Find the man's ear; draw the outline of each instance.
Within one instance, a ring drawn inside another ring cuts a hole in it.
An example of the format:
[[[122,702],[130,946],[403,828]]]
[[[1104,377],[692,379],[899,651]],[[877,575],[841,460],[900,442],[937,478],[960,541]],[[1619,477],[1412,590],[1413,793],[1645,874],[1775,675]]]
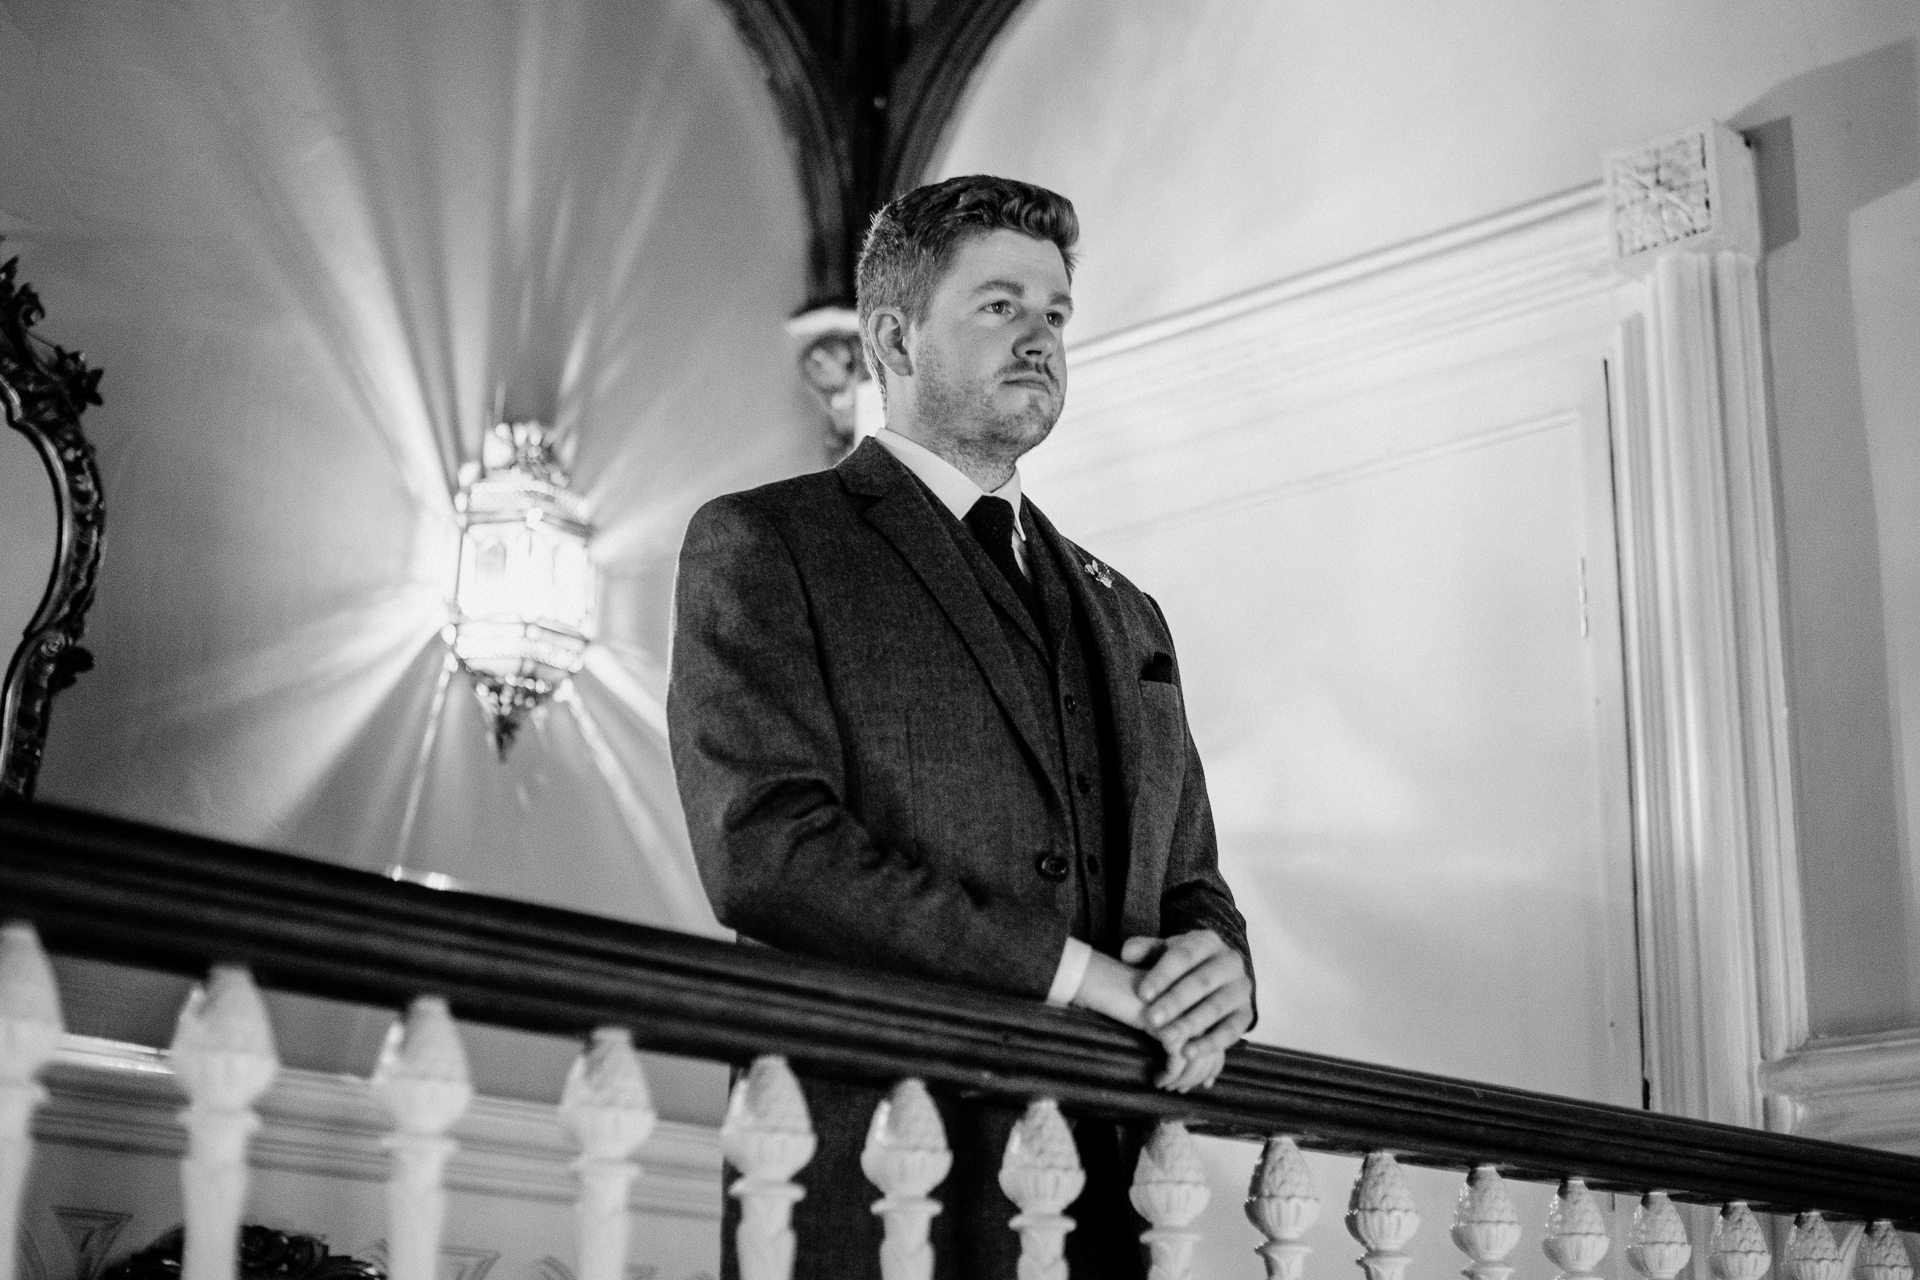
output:
[[[912,360],[907,348],[907,326],[904,313],[896,308],[876,308],[865,317],[862,323],[867,348],[887,370],[899,377],[911,377],[913,373]]]

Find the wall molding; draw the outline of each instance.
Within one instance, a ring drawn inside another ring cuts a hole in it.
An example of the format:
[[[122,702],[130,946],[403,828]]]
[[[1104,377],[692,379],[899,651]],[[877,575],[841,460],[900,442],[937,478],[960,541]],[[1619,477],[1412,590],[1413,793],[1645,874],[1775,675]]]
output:
[[[1757,190],[1748,146],[1721,126],[1707,125],[1608,157],[1621,312],[1612,383],[1621,561],[1640,899],[1645,1040],[1652,1104],[1661,1111],[1739,1125],[1786,1128],[1759,1085],[1760,1066],[1802,1044],[1806,1035],[1804,958],[1780,601],[1779,538],[1758,284]]]
[[[1910,1028],[1884,1033],[1812,1041],[1760,1067],[1760,1085],[1782,1112],[1786,1130],[1801,1135],[1920,1155],[1920,1029]]]
[[[161,1049],[69,1034],[43,1078],[51,1097],[34,1118],[35,1140],[94,1150],[177,1158],[185,1150],[185,1133],[175,1118],[186,1102]],[[250,1163],[260,1169],[370,1182],[385,1181],[390,1159],[380,1144],[391,1123],[359,1077],[283,1068],[258,1108],[263,1123],[250,1148]],[[569,1205],[575,1197],[575,1177],[570,1166],[579,1151],[551,1105],[480,1095],[450,1133],[460,1144],[446,1171],[449,1190]],[[629,1197],[635,1213],[718,1221],[721,1207],[721,1155],[717,1128],[662,1119],[636,1157],[643,1168]]]
[[[1606,284],[1611,262],[1604,187],[1596,181],[1482,218],[1192,308],[1072,344],[1068,351],[1075,370],[1194,333],[1271,312],[1309,306],[1347,313],[1360,322],[1412,315],[1449,326],[1474,323],[1476,315],[1549,299],[1569,286],[1576,290]]]
[[[1401,455],[1448,447],[1454,436],[1484,431],[1487,423],[1458,421],[1434,427],[1436,400],[1458,405],[1510,394],[1516,377],[1549,380],[1571,350],[1603,360],[1614,321],[1613,278],[1603,189],[1597,182],[1471,223],[1155,321],[1075,344],[1069,349],[1072,389],[1060,430],[1022,465],[1042,503],[1073,509],[1085,539],[1127,536],[1195,515],[1182,495],[1205,493],[1208,508],[1255,504],[1310,478],[1302,458],[1259,454],[1276,420],[1318,418],[1317,433],[1345,450],[1345,457],[1314,459],[1313,472],[1389,466]],[[1532,419],[1559,411],[1573,398],[1565,388],[1541,388],[1524,414]],[[1395,431],[1347,421],[1362,404],[1374,418],[1396,417]],[[1205,478],[1205,484],[1182,484],[1184,474]]]

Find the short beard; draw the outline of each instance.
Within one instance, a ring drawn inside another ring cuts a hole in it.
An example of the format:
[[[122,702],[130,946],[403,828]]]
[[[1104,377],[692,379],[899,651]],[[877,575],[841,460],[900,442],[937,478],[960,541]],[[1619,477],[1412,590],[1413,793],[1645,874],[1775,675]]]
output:
[[[1044,405],[1033,405],[1010,414],[997,410],[993,403],[994,381],[969,385],[956,379],[928,353],[923,353],[917,373],[916,419],[939,446],[936,450],[969,475],[1010,476],[1019,458],[1049,437],[1062,408],[1058,397]]]

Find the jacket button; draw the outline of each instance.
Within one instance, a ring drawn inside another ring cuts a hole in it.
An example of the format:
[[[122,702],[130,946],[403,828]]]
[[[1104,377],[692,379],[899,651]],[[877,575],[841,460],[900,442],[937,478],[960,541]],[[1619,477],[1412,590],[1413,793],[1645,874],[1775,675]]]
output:
[[[1067,694],[1063,700],[1065,710],[1070,714],[1076,712],[1078,708],[1078,701],[1075,695],[1071,694]]]
[[[1069,860],[1058,853],[1047,852],[1039,855],[1036,859],[1036,869],[1041,877],[1051,882],[1060,882],[1066,879],[1070,870]]]

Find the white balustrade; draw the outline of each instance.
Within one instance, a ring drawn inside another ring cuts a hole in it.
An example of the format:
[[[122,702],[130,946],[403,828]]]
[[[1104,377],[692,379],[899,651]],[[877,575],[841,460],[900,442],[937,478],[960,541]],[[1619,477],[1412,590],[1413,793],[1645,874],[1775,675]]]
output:
[[[246,968],[239,966],[215,966],[206,985],[195,988],[180,1014],[168,1059],[190,1102],[179,1117],[189,1136],[182,1167],[185,1234],[181,1280],[232,1280],[235,1272],[239,1226],[245,1203],[248,1177],[247,1142],[260,1123],[252,1105],[273,1080],[279,1066],[266,1007]]]
[[[1313,1250],[1301,1241],[1320,1215],[1320,1203],[1308,1168],[1294,1141],[1285,1135],[1268,1138],[1252,1179],[1245,1208],[1249,1219],[1268,1241],[1255,1250],[1264,1261],[1268,1280],[1301,1280],[1304,1260]]]
[[[1069,1280],[1064,1256],[1065,1239],[1075,1225],[1063,1212],[1079,1195],[1086,1181],[1072,1136],[1054,1100],[1042,1098],[1031,1103],[1010,1136],[999,1175],[999,1186],[1020,1212],[1009,1221],[1022,1240],[1017,1280]]]
[[[573,1164],[580,1182],[575,1207],[578,1280],[621,1280],[625,1276],[631,1228],[628,1206],[631,1186],[641,1169],[630,1157],[650,1135],[657,1121],[643,1067],[627,1027],[602,1027],[595,1030],[588,1047],[571,1065],[559,1109],[560,1119],[579,1141],[583,1153]]]
[[[1581,1178],[1567,1178],[1550,1205],[1542,1247],[1547,1256],[1562,1269],[1558,1280],[1590,1280],[1611,1246],[1606,1219],[1597,1200]]]
[[[866,1177],[884,1194],[872,1207],[885,1226],[880,1255],[882,1280],[932,1280],[935,1257],[929,1238],[932,1219],[941,1212],[941,1204],[929,1194],[948,1176],[953,1159],[936,1105],[921,1080],[910,1078],[901,1081],[875,1109],[860,1162]]]
[[[1628,1260],[1635,1271],[1651,1280],[1673,1280],[1691,1259],[1692,1251],[1681,1215],[1665,1191],[1656,1190],[1646,1193],[1636,1210],[1629,1244],[1626,1252]]]
[[[1368,1153],[1353,1188],[1345,1221],[1350,1234],[1367,1250],[1358,1261],[1368,1280],[1398,1280],[1411,1260],[1403,1250],[1417,1231],[1420,1219],[1403,1171],[1390,1153],[1379,1151]]]
[[[1462,1275],[1469,1280],[1506,1280],[1515,1269],[1503,1261],[1519,1243],[1522,1232],[1518,1216],[1503,1182],[1495,1166],[1482,1164],[1471,1170],[1459,1193],[1450,1234],[1455,1244],[1470,1260]]]
[[[814,1154],[816,1142],[800,1084],[783,1057],[769,1054],[756,1060],[746,1075],[734,1085],[721,1133],[726,1159],[743,1172],[728,1192],[741,1202],[742,1217],[735,1237],[742,1280],[791,1280],[796,1242],[790,1224],[793,1205],[803,1198],[805,1190],[791,1180]]]
[[[1819,1211],[1809,1211],[1798,1215],[1788,1236],[1786,1271],[1791,1280],[1848,1280],[1845,1254]]]
[[[445,999],[428,995],[414,1000],[405,1018],[390,1027],[368,1089],[394,1119],[394,1128],[382,1143],[393,1155],[387,1187],[388,1244],[387,1269],[390,1280],[434,1280],[436,1276],[446,1205],[443,1170],[458,1145],[446,1132],[470,1105],[473,1095],[465,1050]]]
[[[1913,1280],[1914,1270],[1903,1240],[1890,1221],[1883,1219],[1874,1221],[1859,1244],[1856,1259],[1856,1272],[1860,1280]]]
[[[32,1153],[31,1116],[47,1095],[37,1076],[56,1051],[64,1030],[55,976],[31,924],[12,921],[0,929],[0,1280],[13,1280],[20,1207]]]
[[[1132,1205],[1150,1225],[1140,1238],[1149,1250],[1150,1266],[1149,1280],[1192,1280],[1192,1256],[1200,1234],[1187,1229],[1211,1200],[1196,1143],[1183,1124],[1172,1120],[1158,1124],[1140,1154],[1130,1195]]]
[[[1726,1205],[1716,1223],[1709,1251],[1709,1265],[1713,1275],[1720,1280],[1761,1280],[1771,1266],[1771,1256],[1762,1227],[1745,1201],[1732,1201]]]

